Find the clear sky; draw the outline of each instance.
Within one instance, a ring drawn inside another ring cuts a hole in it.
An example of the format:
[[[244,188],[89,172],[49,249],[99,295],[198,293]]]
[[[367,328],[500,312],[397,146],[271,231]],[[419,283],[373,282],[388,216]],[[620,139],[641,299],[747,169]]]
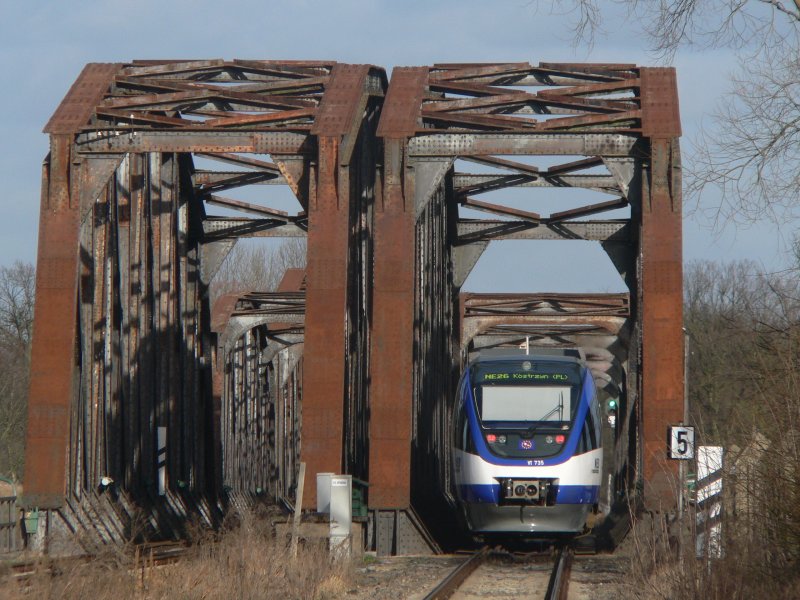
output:
[[[331,59],[344,62],[379,64],[389,70],[394,66],[430,64],[434,62],[545,61],[631,62],[646,65],[656,64],[642,40],[635,35],[637,25],[624,20],[624,14],[606,21],[607,35],[599,37],[593,49],[571,47],[570,17],[535,10],[527,0],[321,0],[208,2],[203,0],[72,1],[32,0],[28,1],[0,0],[0,58],[5,66],[4,88],[0,96],[0,177],[5,192],[0,197],[0,265],[35,260],[40,192],[40,166],[48,150],[48,139],[41,130],[86,62],[122,62],[138,58],[172,58]],[[753,258],[769,269],[782,269],[787,259],[781,236],[768,224],[738,231],[730,227],[716,233],[708,230],[709,220],[687,219],[684,236],[685,259]],[[704,114],[710,110],[726,86],[726,73],[734,68],[733,57],[728,51],[686,52],[678,55],[673,63],[678,69],[683,127],[686,138],[691,138]],[[489,273],[496,249],[478,267]]]

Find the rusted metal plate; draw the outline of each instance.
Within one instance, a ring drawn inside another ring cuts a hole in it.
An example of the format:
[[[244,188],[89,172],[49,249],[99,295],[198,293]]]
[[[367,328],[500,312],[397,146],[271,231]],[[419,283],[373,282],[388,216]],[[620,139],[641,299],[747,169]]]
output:
[[[681,129],[676,74],[675,69],[670,67],[661,68],[641,68],[641,76],[642,133],[645,137],[659,137],[673,138],[681,136]]]
[[[413,390],[415,258],[415,223],[413,199],[406,201],[403,194],[402,141],[388,138],[385,142],[385,167],[383,197],[376,206],[374,227],[373,321],[370,354],[370,439],[369,508],[405,508],[410,502],[411,419]],[[402,104],[390,104],[384,110],[379,129],[394,135],[408,135],[410,130],[402,128],[416,126],[409,120],[402,124],[402,117],[408,115],[408,108]],[[399,74],[403,94],[412,97],[420,97],[424,80],[418,71],[405,70]],[[393,89],[395,77],[393,73],[387,99],[398,98]],[[393,105],[403,112],[398,118],[387,112]],[[411,82],[420,87],[417,91],[409,88]],[[384,120],[392,126],[383,126]]]
[[[281,292],[304,291],[306,286],[305,281],[306,274],[304,268],[291,268],[286,270],[280,283],[277,291]]]
[[[354,298],[350,292],[349,279],[352,273],[350,244],[358,242],[351,240],[351,213],[362,200],[362,190],[351,184],[351,173],[354,169],[349,158],[365,115],[364,107],[371,92],[366,84],[371,68],[365,65],[336,65],[324,97],[314,132],[318,134],[316,180],[309,181],[307,263],[306,270],[306,307],[303,382],[302,458],[310,475],[303,501],[304,508],[316,505],[316,472],[342,472],[344,465],[344,430],[348,357],[347,320]]]
[[[682,225],[679,151],[677,137],[680,133],[677,87],[674,68],[642,68],[641,73],[642,130],[650,139],[650,169],[642,179],[641,249],[642,355],[642,434],[646,501],[653,507],[673,507],[676,500],[677,467],[675,461],[667,461],[664,432],[669,425],[680,423],[685,417],[683,407],[684,389],[682,311]]]
[[[232,292],[219,297],[214,304],[211,315],[211,331],[220,334],[224,331],[230,319],[243,292]]]
[[[419,127],[420,110],[425,92],[429,71],[429,67],[398,67],[393,70],[376,136],[386,138],[403,138],[412,136]]]
[[[32,506],[31,501],[48,508],[61,506],[66,488],[66,451],[69,440],[69,417],[74,384],[76,337],[79,208],[77,202],[70,202],[70,146],[69,135],[53,137],[49,162],[43,169],[42,194],[36,280],[35,318],[31,354],[31,367],[28,400],[28,425],[26,442],[25,493],[21,500],[22,506]]]
[[[339,473],[342,468],[342,444],[345,367],[345,327],[344,320],[347,306],[349,193],[337,187],[338,140],[334,138],[319,138],[319,170],[316,188],[316,197],[312,197],[309,209],[309,223],[307,261],[307,306],[304,360],[302,454],[310,479],[307,483],[302,506],[310,508],[316,505],[316,473],[328,472]]]
[[[343,136],[353,128],[354,123],[360,123],[360,116],[358,115],[359,99],[364,95],[366,79],[371,67],[366,65],[336,64],[332,70],[331,78],[320,105],[319,110],[311,130],[312,135],[325,136]]]
[[[115,74],[121,70],[123,64],[117,63],[91,63],[86,65],[45,127],[43,132],[56,135],[60,134],[73,133],[88,123],[95,109],[109,89]]]
[[[684,373],[682,295],[682,222],[680,188],[666,185],[672,179],[672,171],[681,168],[676,161],[677,140],[653,139],[650,174],[644,180],[641,232],[642,273],[641,289],[642,305],[642,394],[644,457],[644,474],[646,485],[647,501],[655,506],[664,501],[667,507],[673,506],[676,498],[677,462],[668,460],[665,433],[667,427],[682,422],[684,418]]]

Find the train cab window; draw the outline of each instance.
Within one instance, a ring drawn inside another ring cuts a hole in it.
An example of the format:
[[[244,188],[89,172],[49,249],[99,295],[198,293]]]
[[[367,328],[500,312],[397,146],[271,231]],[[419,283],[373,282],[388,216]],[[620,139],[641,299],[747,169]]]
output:
[[[481,419],[486,422],[569,422],[571,415],[571,386],[538,386],[484,385],[481,390]]]
[[[474,363],[470,370],[472,412],[476,416],[480,434],[490,454],[504,458],[545,458],[557,455],[566,447],[578,408],[583,388],[584,372],[578,363],[560,360],[499,360]],[[581,422],[576,433],[580,435],[583,426]],[[586,444],[592,443],[587,437]]]

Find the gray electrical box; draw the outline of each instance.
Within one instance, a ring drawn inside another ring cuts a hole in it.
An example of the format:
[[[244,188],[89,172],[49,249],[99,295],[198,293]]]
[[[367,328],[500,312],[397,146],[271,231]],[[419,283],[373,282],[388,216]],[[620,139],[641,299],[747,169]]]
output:
[[[317,513],[330,513],[331,483],[331,479],[334,474],[332,473],[317,473]]]
[[[349,554],[352,522],[352,475],[333,475],[330,479],[330,547],[332,552]]]

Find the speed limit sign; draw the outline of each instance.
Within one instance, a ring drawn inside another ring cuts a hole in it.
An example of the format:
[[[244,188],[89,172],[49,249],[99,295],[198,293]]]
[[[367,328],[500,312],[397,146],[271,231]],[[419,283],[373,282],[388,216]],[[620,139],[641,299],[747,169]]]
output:
[[[693,427],[680,425],[682,426],[671,426],[669,429],[669,459],[685,460],[694,459],[694,453],[695,433]]]

